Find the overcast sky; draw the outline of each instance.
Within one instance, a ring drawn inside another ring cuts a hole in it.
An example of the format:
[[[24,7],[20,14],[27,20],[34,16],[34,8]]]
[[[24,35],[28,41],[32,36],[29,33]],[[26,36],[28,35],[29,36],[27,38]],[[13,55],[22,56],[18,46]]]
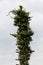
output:
[[[19,5],[23,5],[24,9],[27,11],[31,12],[30,15],[31,16],[33,17],[31,21],[30,20],[30,25],[32,29],[34,32],[34,34],[32,38],[33,38],[33,41],[31,43],[31,48],[36,51],[31,55],[30,62],[29,60],[30,65],[43,65],[43,0],[0,0],[0,65],[15,65],[13,64],[17,65],[15,64],[19,62],[15,61],[16,57],[17,59],[16,48],[16,39],[14,37],[10,36],[10,33],[16,33],[17,29],[17,27],[13,26],[13,19],[9,17],[11,16],[6,16],[10,10],[11,11],[13,9],[18,9],[19,7]]]

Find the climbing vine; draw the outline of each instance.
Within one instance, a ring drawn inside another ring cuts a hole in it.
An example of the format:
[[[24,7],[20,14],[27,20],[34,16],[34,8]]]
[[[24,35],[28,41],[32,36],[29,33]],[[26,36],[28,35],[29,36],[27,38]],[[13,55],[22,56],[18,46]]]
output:
[[[30,60],[30,57],[32,53],[33,52],[35,51],[31,50],[30,43],[32,40],[32,35],[34,34],[29,25],[30,25],[30,22],[28,21],[31,21],[31,17],[29,16],[29,12],[27,12],[23,9],[22,5],[21,7],[20,5],[18,10],[13,10],[9,12],[14,13],[12,14],[16,16],[13,17],[14,21],[14,26],[18,26],[17,34],[10,34],[13,36],[17,38],[17,43],[16,43],[18,50],[16,50],[16,53],[19,53],[18,59],[15,60],[19,60],[20,64],[21,65],[29,65],[28,60]]]

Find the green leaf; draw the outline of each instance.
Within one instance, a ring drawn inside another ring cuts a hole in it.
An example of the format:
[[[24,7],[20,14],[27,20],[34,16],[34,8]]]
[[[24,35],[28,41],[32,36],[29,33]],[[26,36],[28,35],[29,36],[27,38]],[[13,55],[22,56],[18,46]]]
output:
[[[17,37],[17,34],[9,34],[15,37]]]

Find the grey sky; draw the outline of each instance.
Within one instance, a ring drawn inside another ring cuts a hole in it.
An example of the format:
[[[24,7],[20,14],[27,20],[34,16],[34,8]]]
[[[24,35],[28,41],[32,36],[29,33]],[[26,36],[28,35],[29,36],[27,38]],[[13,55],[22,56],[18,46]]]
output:
[[[19,5],[24,5],[22,6],[26,9],[24,10],[31,12],[30,15],[31,16],[33,16],[32,21],[31,19],[30,25],[32,29],[34,32],[33,41],[31,43],[31,48],[35,50],[35,51],[31,56],[30,61],[30,65],[43,65],[43,0],[0,0],[0,65],[12,65],[16,64],[15,58],[17,57],[16,52],[15,54],[16,50],[16,40],[15,42],[16,39],[14,37],[10,36],[10,33],[16,33],[17,29],[14,25],[13,27],[13,19],[10,18],[10,16],[6,16],[10,10],[14,9],[15,7],[15,9],[19,8]]]

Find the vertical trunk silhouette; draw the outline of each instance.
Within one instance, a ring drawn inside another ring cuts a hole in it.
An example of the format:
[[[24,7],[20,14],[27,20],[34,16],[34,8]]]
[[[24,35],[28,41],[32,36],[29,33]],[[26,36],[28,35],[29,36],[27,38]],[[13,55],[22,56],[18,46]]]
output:
[[[16,49],[16,53],[19,53],[18,59],[15,60],[18,60],[20,63],[20,65],[29,65],[28,60],[30,60],[30,57],[32,53],[33,52],[35,51],[31,50],[30,43],[32,40],[32,35],[34,34],[29,25],[30,25],[29,22],[30,24],[29,20],[30,22],[31,18],[29,15],[29,12],[27,12],[23,9],[22,5],[21,7],[20,5],[18,10],[13,10],[9,12],[14,13],[12,14],[16,16],[13,17],[14,21],[14,26],[18,26],[17,34],[10,34],[13,36],[17,38],[17,43],[16,44],[18,49]],[[18,65],[17,63],[16,65]]]

